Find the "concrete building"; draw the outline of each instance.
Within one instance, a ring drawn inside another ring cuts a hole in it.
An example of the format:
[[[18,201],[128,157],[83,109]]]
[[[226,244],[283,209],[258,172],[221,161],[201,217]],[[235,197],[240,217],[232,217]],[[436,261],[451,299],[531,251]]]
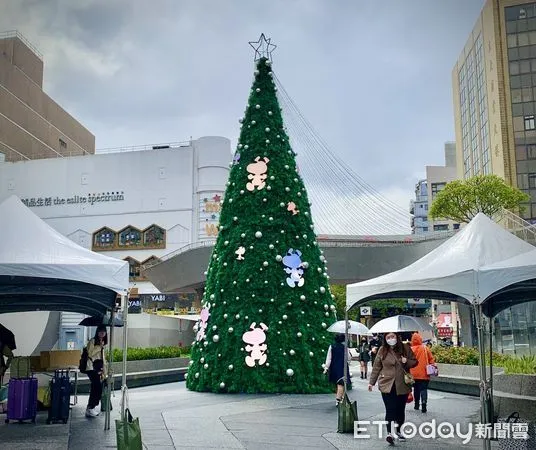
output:
[[[415,186],[415,199],[410,201],[410,212],[413,216],[411,219],[411,226],[412,234],[420,234],[427,233],[429,229],[428,208],[429,210],[427,180],[419,180]]]
[[[160,302],[165,303],[182,317],[199,310],[200,303],[195,294],[150,296],[160,292],[142,275],[141,266],[187,246],[214,239],[218,232],[220,201],[224,195],[232,154],[229,140],[222,137],[204,137],[188,142],[108,151],[91,155],[0,163],[0,201],[13,194],[18,195],[28,207],[52,227],[81,246],[129,261],[131,285],[139,296],[132,301],[137,305],[153,307]],[[37,312],[0,316],[0,322],[15,332],[23,328],[29,316],[37,333],[22,333],[17,336],[17,344],[21,351],[34,352],[40,348],[48,350],[55,345],[60,348],[80,348],[86,338],[84,329],[77,326],[84,316],[71,313]],[[191,339],[178,334],[181,327],[186,334],[191,333],[191,323],[189,329],[176,318],[174,328],[160,318],[132,319],[140,327],[133,338],[139,345],[141,336],[150,336],[151,346],[155,342],[170,345],[169,337],[174,336],[172,343],[190,343]]]
[[[501,176],[508,183],[530,194],[531,198],[521,215],[526,220],[536,224],[536,3],[523,0],[487,0],[465,45],[453,69],[452,76],[456,139],[458,176],[465,179],[478,174],[495,174]],[[495,335],[494,344],[497,350],[509,353],[531,353],[529,336],[536,334],[536,304],[528,303],[507,310],[495,318]]]
[[[95,153],[95,137],[74,118],[43,91],[44,64],[42,55],[19,32],[0,33],[0,153],[6,161],[19,161],[77,155],[91,154]]]

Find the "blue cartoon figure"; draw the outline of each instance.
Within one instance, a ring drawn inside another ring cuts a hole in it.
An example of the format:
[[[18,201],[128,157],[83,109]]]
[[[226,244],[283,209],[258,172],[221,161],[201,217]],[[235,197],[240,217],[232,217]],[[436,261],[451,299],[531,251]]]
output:
[[[305,281],[303,277],[304,270],[303,265],[301,258],[302,253],[299,250],[289,249],[286,256],[282,260],[284,265],[286,266],[284,270],[289,275],[286,279],[288,285],[293,288],[297,286],[302,287]]]

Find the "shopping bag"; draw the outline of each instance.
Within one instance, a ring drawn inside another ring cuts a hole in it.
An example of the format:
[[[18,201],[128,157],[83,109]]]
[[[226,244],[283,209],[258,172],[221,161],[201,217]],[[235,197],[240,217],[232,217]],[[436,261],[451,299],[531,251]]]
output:
[[[111,387],[107,381],[103,381],[103,386],[101,398],[101,412],[106,412],[108,409],[108,404],[110,407],[110,411],[113,411],[113,408],[111,400]]]
[[[120,420],[116,420],[116,427],[117,449],[120,450],[143,450],[143,447],[141,435],[141,430],[138,418],[133,418],[129,409],[126,409],[124,415]]]
[[[428,352],[428,350],[425,346],[426,360],[427,358],[426,371],[427,375],[432,377],[433,376],[438,376],[439,371],[437,365],[429,363]]]
[[[414,401],[414,398],[412,390],[408,395],[406,403],[410,403]]]
[[[342,402],[338,406],[338,427],[337,432],[342,433],[354,433],[354,422],[358,420],[357,405],[357,401],[351,402],[345,392]]]

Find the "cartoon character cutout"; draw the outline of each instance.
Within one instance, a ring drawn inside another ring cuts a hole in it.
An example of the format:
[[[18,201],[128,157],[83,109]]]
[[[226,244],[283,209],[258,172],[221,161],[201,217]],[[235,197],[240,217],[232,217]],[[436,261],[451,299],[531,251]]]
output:
[[[236,260],[244,260],[244,255],[246,251],[245,247],[241,246],[235,251],[235,253],[237,256]]]
[[[292,201],[287,204],[287,210],[292,212],[293,215],[297,215],[299,212],[298,208],[297,210],[297,205],[293,202]]]
[[[250,331],[244,332],[242,339],[247,344],[245,348],[249,355],[245,357],[246,366],[255,367],[256,361],[260,365],[265,364],[267,357],[266,353],[267,347],[265,343],[266,337],[265,331],[269,329],[264,323],[260,323],[260,327],[256,327],[256,323],[253,322],[250,327]]]
[[[299,250],[289,249],[286,256],[282,260],[284,265],[286,266],[284,270],[289,276],[286,280],[288,285],[293,288],[297,286],[300,287],[304,286],[305,280],[303,277],[304,270],[303,263],[301,260],[301,256],[302,254]]]
[[[267,177],[267,164],[269,161],[269,159],[265,157],[261,161],[260,157],[256,157],[255,162],[248,165],[245,169],[249,172],[248,179],[252,181],[246,184],[247,191],[254,191],[256,187],[258,191],[265,187],[265,181]]]
[[[206,308],[205,306],[201,311],[200,316],[200,321],[198,324],[198,332],[197,330],[196,340],[199,341],[205,339],[208,319],[209,319],[210,315],[209,308],[210,310],[210,304],[208,304]]]

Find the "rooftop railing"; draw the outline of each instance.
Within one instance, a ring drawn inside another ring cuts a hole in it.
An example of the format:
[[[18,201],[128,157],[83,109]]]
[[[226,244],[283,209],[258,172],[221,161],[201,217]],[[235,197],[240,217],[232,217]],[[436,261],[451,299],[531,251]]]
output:
[[[43,60],[43,56],[41,52],[23,35],[17,30],[7,30],[9,31],[0,32],[0,39],[4,39],[17,38],[23,42],[39,59]]]

